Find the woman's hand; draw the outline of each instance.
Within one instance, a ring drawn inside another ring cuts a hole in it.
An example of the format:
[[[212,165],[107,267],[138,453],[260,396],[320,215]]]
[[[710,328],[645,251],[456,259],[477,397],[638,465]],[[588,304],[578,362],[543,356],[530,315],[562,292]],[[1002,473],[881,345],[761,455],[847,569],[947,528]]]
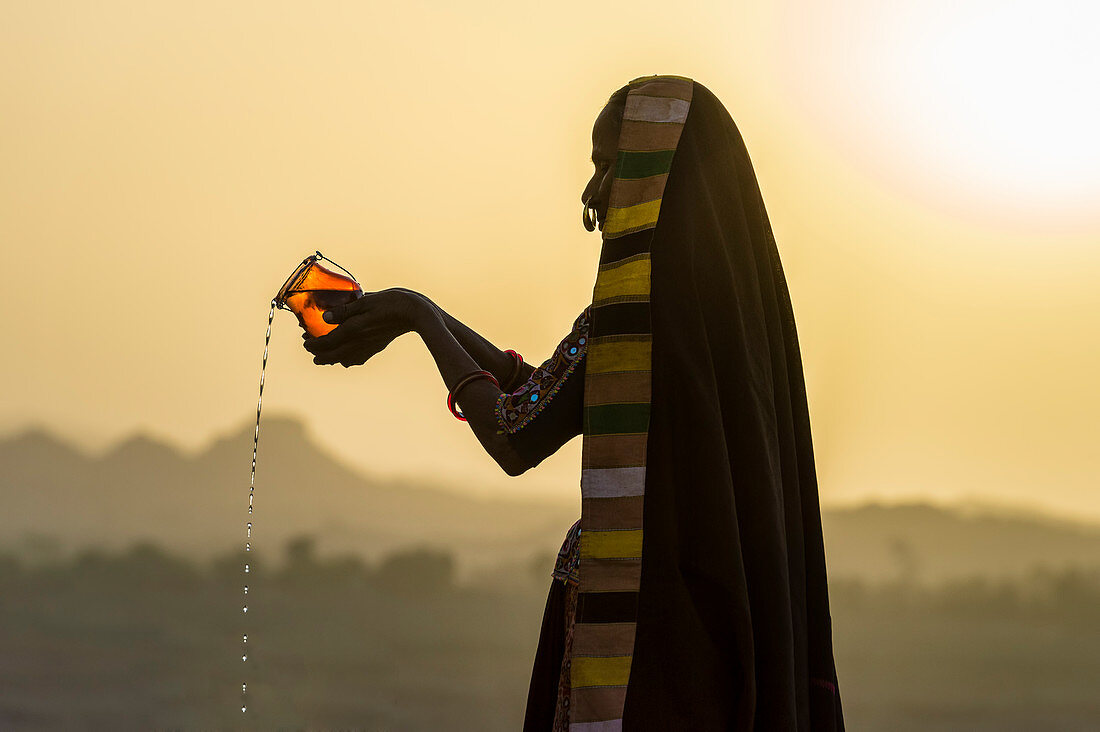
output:
[[[415,329],[417,321],[429,302],[418,293],[402,288],[392,288],[376,292],[369,292],[353,302],[326,311],[324,318],[327,322],[339,324],[337,328],[325,335],[314,338],[303,335],[305,349],[314,355],[314,363],[325,365],[339,363],[345,367],[362,364],[385,348],[396,338]]]

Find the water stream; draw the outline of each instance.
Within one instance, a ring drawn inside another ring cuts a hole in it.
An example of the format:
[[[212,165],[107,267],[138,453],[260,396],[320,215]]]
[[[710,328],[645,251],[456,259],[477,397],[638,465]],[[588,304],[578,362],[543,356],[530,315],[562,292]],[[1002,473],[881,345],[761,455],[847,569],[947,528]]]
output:
[[[249,608],[249,582],[251,571],[251,561],[254,501],[260,420],[266,368],[268,358],[272,324],[277,304],[272,301],[268,318],[259,384],[259,390],[256,413],[247,511],[245,551],[246,555],[244,566],[242,615],[247,615]],[[243,663],[248,661],[248,623],[242,623],[242,640],[241,659]],[[247,712],[247,672],[241,686],[241,713]]]

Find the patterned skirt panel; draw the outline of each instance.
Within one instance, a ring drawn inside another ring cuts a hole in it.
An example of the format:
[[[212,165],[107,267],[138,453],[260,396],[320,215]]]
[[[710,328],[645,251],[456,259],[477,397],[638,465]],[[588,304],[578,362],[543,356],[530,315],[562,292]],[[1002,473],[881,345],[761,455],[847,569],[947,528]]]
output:
[[[564,651],[558,685],[557,702],[552,732],[568,732],[570,716],[569,712],[570,696],[571,660],[578,592],[578,579],[580,528],[579,519],[569,530],[558,554],[552,575],[555,579],[565,583],[566,593],[564,626],[565,632]]]

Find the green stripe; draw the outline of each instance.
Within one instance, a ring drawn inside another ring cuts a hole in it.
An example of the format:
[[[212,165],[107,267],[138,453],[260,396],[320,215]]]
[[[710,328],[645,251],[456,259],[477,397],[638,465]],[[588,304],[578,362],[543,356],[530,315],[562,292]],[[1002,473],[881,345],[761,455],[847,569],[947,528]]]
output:
[[[638,179],[666,173],[670,171],[675,149],[646,152],[619,151],[617,160],[616,177],[623,179]]]
[[[622,403],[591,406],[585,408],[585,434],[597,435],[628,434],[645,433],[648,429],[650,410],[650,403]]]

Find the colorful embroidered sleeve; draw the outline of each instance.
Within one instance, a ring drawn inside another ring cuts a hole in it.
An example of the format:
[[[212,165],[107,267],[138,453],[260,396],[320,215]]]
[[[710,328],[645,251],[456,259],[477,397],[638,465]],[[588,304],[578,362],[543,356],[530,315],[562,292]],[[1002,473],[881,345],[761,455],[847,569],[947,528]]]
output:
[[[586,308],[575,321],[571,332],[558,345],[552,356],[534,370],[527,382],[511,393],[502,393],[496,404],[497,421],[503,432],[513,435],[529,425],[535,417],[545,410],[582,362],[587,349],[589,316],[590,308]]]

